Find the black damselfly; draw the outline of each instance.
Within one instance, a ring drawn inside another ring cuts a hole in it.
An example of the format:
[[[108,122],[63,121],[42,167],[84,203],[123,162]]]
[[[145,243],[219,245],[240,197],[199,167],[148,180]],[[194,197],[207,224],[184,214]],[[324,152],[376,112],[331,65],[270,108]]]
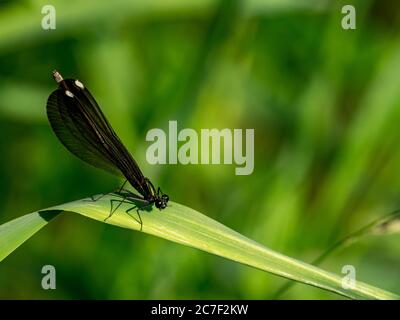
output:
[[[164,209],[167,205],[169,198],[160,188],[156,189],[150,180],[144,176],[138,165],[114,131],[95,100],[89,91],[79,80],[69,79],[64,79],[59,72],[54,71],[53,76],[59,87],[49,97],[47,103],[47,115],[52,128],[58,138],[69,151],[82,160],[92,165],[117,175],[125,177],[126,181],[116,194],[124,199],[111,201],[110,217],[123,202],[133,203],[138,199],[144,202],[146,207],[154,204],[159,210]],[[127,181],[139,192],[140,196],[122,188]],[[113,201],[119,202],[118,206],[113,210]]]

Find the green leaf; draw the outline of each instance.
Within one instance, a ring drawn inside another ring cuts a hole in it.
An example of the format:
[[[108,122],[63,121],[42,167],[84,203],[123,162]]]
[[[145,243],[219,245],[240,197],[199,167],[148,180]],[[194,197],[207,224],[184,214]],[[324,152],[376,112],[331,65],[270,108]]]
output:
[[[131,210],[127,215],[126,210],[135,206],[144,206],[138,200],[133,203],[123,203],[106,222],[120,227],[137,230],[181,244],[196,248],[280,276],[297,281],[339,294],[354,299],[399,299],[400,297],[394,294],[358,281],[354,289],[343,289],[341,277],[313,266],[283,255],[267,248],[208,217],[186,206],[171,202],[165,210],[160,211],[151,207],[141,211],[139,216],[136,210]],[[0,226],[0,261],[14,250],[41,228],[61,211],[75,212],[102,222],[109,216],[110,208],[110,200],[116,199],[113,195],[108,195],[94,202],[89,199],[85,199],[68,203],[26,215]],[[141,218],[142,224],[138,223]],[[115,207],[119,204],[115,202]]]
[[[335,252],[342,250],[349,246],[366,238],[372,236],[380,236],[400,233],[400,210],[397,210],[385,216],[379,218],[373,222],[354,232],[348,235],[340,240],[336,242],[317,258],[312,262],[312,265],[317,266],[319,265]],[[293,286],[294,282],[289,282],[285,284],[275,293],[274,298],[278,298],[286,292]]]
[[[11,253],[24,242],[28,239],[38,231],[44,226],[53,218],[63,211],[57,210],[50,210],[46,211],[41,211],[28,214],[13,220],[0,226],[0,262]]]

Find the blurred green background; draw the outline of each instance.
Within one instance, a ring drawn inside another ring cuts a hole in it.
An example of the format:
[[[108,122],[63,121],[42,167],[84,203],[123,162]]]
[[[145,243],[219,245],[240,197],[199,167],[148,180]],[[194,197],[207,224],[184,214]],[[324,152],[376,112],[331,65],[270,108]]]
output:
[[[394,0],[358,1],[255,0],[135,1],[129,0],[91,1],[4,1],[0,1],[0,177],[0,224],[32,211],[114,189],[120,184],[119,180],[82,162],[64,149],[50,129],[45,112],[46,98],[56,87],[50,72],[56,68],[66,77],[78,78],[91,90],[116,131],[138,161],[145,174],[176,201],[202,212],[268,247],[304,261],[311,261],[336,240],[400,206],[399,131],[400,111],[400,3]],[[146,235],[114,227],[70,214],[57,218],[0,264],[0,298],[85,299],[269,299],[285,281],[274,276],[198,251]],[[155,127],[167,130],[169,120],[178,120],[178,128],[255,128],[255,170],[251,176],[234,176],[234,165],[148,165],[145,160],[147,130]],[[400,235],[369,238],[327,259],[322,268],[337,273],[347,264],[356,266],[357,279],[400,294]],[[297,285],[283,297],[293,299],[333,299],[339,296],[302,285]],[[41,267],[47,264],[55,265],[57,272],[57,289],[46,291],[41,288]],[[57,30],[41,29],[42,7],[52,3],[57,9]],[[357,11],[357,30],[343,30],[341,9],[344,4],[353,4]]]

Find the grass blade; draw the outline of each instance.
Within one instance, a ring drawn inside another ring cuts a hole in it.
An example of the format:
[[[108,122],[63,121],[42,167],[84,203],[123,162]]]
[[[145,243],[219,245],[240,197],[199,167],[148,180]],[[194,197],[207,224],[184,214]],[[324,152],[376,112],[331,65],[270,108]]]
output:
[[[58,215],[62,211],[58,210],[50,210],[46,211],[40,211],[28,214],[13,220],[7,223],[0,225],[0,262],[11,253],[24,242],[32,236],[43,227],[52,219]]]
[[[253,241],[210,218],[192,209],[174,202],[170,202],[167,208],[162,211],[155,209],[140,212],[143,232],[185,245],[193,247],[234,261],[260,269],[270,273],[336,293],[354,299],[400,299],[397,295],[357,281],[355,289],[343,289],[341,277],[300,261],[288,257],[267,248]],[[24,216],[0,226],[0,260],[2,260],[32,235],[39,230],[53,217],[59,214],[60,210],[78,213],[90,218],[103,222],[110,212],[110,200],[116,198],[109,195],[95,202],[85,199],[64,204]],[[134,230],[142,230],[134,209],[131,216],[126,211],[133,205],[124,203],[112,216],[106,223]],[[137,202],[138,207],[143,205]]]
[[[317,258],[312,262],[312,265],[317,266],[319,265],[335,252],[342,250],[351,245],[367,237],[372,236],[379,236],[400,233],[400,210],[397,210],[385,216],[380,218],[358,230],[343,238],[335,243]],[[292,282],[287,282],[275,293],[274,298],[279,298],[291,288],[295,284]]]

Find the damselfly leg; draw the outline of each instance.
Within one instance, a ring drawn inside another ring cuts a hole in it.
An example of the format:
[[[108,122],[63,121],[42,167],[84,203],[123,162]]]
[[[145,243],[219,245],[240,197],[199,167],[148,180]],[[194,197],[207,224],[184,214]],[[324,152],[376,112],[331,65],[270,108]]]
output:
[[[142,198],[135,194],[127,190],[122,189],[119,193],[114,193],[114,195],[123,199],[110,199],[110,212],[108,216],[103,220],[106,221],[111,218],[114,213],[118,210],[123,203],[133,204],[133,206],[124,211],[127,214],[137,222],[140,224],[140,231],[142,231],[143,223],[140,213],[140,211],[145,210],[153,205],[153,202],[148,202]],[[137,218],[132,215],[130,212],[136,208]],[[143,206],[139,206],[137,202],[143,202]],[[115,206],[116,202],[118,204]]]
[[[139,210],[142,208],[138,208],[136,204],[135,206],[130,208],[125,211],[129,216],[130,216],[136,221],[140,224],[140,231],[142,231],[143,224]],[[138,217],[138,221],[135,217],[131,215],[130,211],[134,210],[135,208],[136,210],[137,215]]]
[[[150,208],[153,204],[154,203],[146,203],[146,204],[140,207],[139,207],[136,203],[135,206],[128,209],[125,212],[141,225],[140,230],[141,232],[142,230],[143,224],[142,219],[140,213],[140,211],[145,211],[146,208]],[[133,210],[136,209],[137,217],[138,215],[139,220],[138,220],[129,213]]]
[[[114,193],[121,193],[121,192],[126,184],[127,182],[127,180],[125,180],[121,187],[116,190],[109,192],[103,193],[99,196],[96,199],[95,196],[90,196],[90,200],[86,200],[86,199],[83,201],[88,201],[95,202],[99,200],[105,196]]]

